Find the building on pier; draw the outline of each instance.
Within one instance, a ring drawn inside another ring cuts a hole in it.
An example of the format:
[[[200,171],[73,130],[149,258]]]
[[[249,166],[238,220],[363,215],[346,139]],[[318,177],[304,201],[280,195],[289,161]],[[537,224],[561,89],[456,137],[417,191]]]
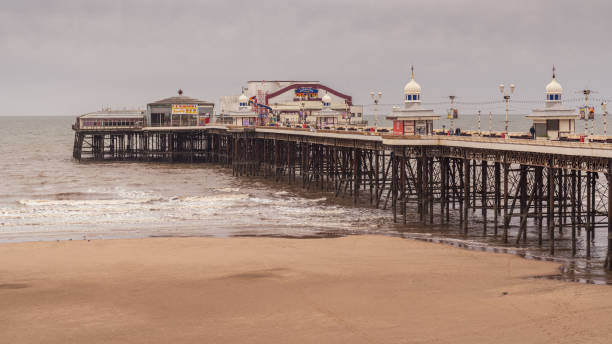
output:
[[[112,110],[110,108],[99,111],[85,114],[78,117],[75,125],[80,129],[87,129],[91,130],[102,129],[121,129],[140,128],[144,126],[145,115],[143,110]]]
[[[238,109],[235,111],[231,110],[226,113],[226,121],[223,123],[230,123],[234,125],[248,126],[252,126],[258,124],[264,124],[259,122],[263,122],[263,118],[258,121],[258,113],[252,109],[247,96],[243,92],[238,98]]]
[[[358,125],[365,124],[363,117],[363,107],[354,105],[351,96],[331,88],[316,81],[302,81],[293,80],[289,81],[248,81],[247,87],[243,88],[243,93],[250,101],[251,111],[256,112],[259,118],[264,119],[265,124],[283,123],[300,124],[304,123],[315,124],[324,108],[321,97],[326,94],[330,96],[329,109],[337,113],[337,119],[336,124],[349,124]],[[231,122],[227,118],[240,110],[239,95],[221,97],[219,104],[219,111],[220,121],[227,123]],[[323,112],[326,116],[328,113]]]
[[[322,98],[322,110],[313,113],[315,120],[316,126],[319,128],[323,128],[335,126],[339,124],[339,120],[341,119],[341,115],[339,115],[338,111],[332,109],[331,104],[332,98],[327,92]]]
[[[432,109],[425,109],[421,107],[421,86],[415,80],[413,67],[411,67],[411,80],[404,86],[404,108],[394,107],[392,111],[391,115],[387,116],[387,120],[393,120],[393,133],[396,135],[429,135],[433,134],[433,120],[440,120],[440,116],[435,114]]]
[[[178,126],[194,126],[203,125],[209,122],[210,118],[213,114],[214,108],[214,103],[189,97],[183,95],[183,91],[179,90],[177,96],[167,98],[147,104],[146,119],[147,126],[163,127]]]
[[[544,109],[534,109],[531,114],[527,115],[526,118],[533,121],[536,138],[540,138],[559,139],[575,133],[575,120],[579,117],[575,109],[562,107],[562,98],[563,88],[556,79],[555,68],[553,67],[552,81],[545,87],[545,95],[546,97]]]

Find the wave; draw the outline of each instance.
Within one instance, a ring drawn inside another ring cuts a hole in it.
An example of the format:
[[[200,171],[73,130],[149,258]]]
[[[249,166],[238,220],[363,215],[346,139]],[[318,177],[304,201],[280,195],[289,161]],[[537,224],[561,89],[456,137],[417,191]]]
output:
[[[71,199],[57,199],[53,200],[45,199],[40,199],[18,200],[17,203],[27,206],[82,206],[105,205],[114,205],[135,204],[139,204],[150,203],[160,200],[158,199],[144,198],[146,199],[83,199],[79,200]]]
[[[138,198],[108,199],[25,199],[16,201],[18,204],[28,206],[94,206],[98,205],[103,206],[141,204],[181,202],[182,203],[210,203],[241,200],[250,198],[248,194],[222,194],[220,195],[194,196],[175,196],[167,198],[154,197]]]

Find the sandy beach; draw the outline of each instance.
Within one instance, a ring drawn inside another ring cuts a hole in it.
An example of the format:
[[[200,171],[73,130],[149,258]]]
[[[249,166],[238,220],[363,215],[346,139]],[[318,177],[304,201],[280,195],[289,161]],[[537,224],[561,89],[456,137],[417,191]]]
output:
[[[609,327],[609,315],[612,310],[612,287],[528,278],[557,273],[558,264],[525,260],[515,256],[469,251],[443,245],[379,236],[357,236],[331,239],[213,238],[165,238],[120,240],[43,242],[0,245],[0,342],[5,343],[321,343],[341,342],[362,343],[606,343],[612,342],[612,331]]]

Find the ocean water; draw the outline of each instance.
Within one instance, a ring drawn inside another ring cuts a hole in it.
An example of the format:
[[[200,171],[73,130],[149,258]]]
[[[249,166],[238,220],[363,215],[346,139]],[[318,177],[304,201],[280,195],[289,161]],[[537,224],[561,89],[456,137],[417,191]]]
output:
[[[372,208],[367,205],[353,206],[350,199],[335,198],[333,193],[321,191],[306,191],[298,187],[259,178],[233,177],[230,169],[210,164],[182,164],[127,162],[76,162],[71,159],[74,133],[70,130],[74,117],[0,117],[0,243],[46,240],[89,240],[119,238],[136,238],[162,236],[269,236],[302,238],[373,234],[389,235],[444,243],[471,249],[514,253],[532,259],[556,260],[564,263],[564,269],[559,275],[546,277],[597,283],[611,283],[612,277],[601,269],[606,247],[607,234],[598,231],[591,260],[584,259],[584,242],[579,242],[580,250],[577,258],[571,258],[567,231],[560,237],[556,257],[549,257],[547,248],[534,247],[534,239],[525,245],[503,244],[498,236],[482,232],[482,223],[475,214],[466,237],[458,226],[458,213],[452,213],[450,225],[422,225],[414,220],[419,216],[409,216],[409,224],[393,224],[391,211]],[[417,213],[412,204],[408,206],[409,215]],[[514,238],[517,230],[513,226],[509,237]]]

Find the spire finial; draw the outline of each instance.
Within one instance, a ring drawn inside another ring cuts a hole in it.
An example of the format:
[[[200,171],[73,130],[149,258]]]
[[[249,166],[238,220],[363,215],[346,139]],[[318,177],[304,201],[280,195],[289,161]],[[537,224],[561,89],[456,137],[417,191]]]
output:
[[[552,69],[553,74],[552,75],[553,79],[557,78],[556,77],[556,69],[554,65],[554,63]]]
[[[411,65],[411,77],[413,81],[414,79],[414,67],[415,66]]]

